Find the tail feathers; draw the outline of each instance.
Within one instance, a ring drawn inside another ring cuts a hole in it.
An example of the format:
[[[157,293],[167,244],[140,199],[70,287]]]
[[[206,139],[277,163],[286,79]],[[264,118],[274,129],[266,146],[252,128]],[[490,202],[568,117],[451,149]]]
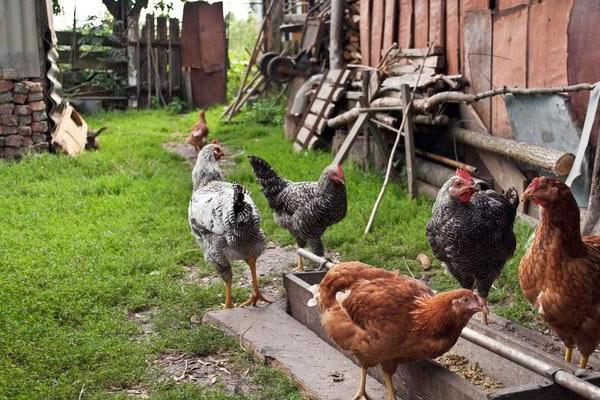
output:
[[[263,192],[268,201],[271,208],[276,208],[277,206],[276,198],[288,185],[287,181],[280,177],[266,161],[256,156],[248,156],[249,160],[258,183],[263,187]]]
[[[243,211],[244,209],[244,197],[245,199],[244,188],[240,185],[234,182],[234,188],[233,201],[234,199],[233,208],[234,214],[237,215]]]

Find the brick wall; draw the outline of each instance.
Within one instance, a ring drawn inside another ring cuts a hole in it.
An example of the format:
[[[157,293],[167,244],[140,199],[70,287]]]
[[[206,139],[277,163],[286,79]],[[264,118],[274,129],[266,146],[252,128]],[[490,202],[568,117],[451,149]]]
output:
[[[49,151],[49,130],[43,86],[39,80],[16,79],[16,73],[10,69],[0,69],[0,158],[8,158],[19,159],[23,153],[30,151]]]

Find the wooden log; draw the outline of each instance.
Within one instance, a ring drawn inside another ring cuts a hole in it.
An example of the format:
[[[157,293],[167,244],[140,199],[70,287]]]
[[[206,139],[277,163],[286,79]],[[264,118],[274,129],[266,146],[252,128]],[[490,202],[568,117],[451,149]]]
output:
[[[455,170],[448,168],[436,163],[419,158],[417,158],[415,165],[416,179],[437,187],[442,187],[448,179],[455,175]]]
[[[483,134],[462,128],[454,127],[450,130],[456,140],[467,145],[511,158],[553,173],[558,176],[566,176],[570,171],[575,158],[573,154],[517,141]]]
[[[331,0],[330,34],[330,44],[329,48],[330,64],[330,69],[341,69],[343,66],[343,47],[342,43],[343,41],[342,32],[343,24],[344,6],[345,0]]]
[[[427,183],[420,180],[417,180],[417,191],[419,195],[427,197],[433,200],[435,200],[439,191],[439,188],[430,184]]]

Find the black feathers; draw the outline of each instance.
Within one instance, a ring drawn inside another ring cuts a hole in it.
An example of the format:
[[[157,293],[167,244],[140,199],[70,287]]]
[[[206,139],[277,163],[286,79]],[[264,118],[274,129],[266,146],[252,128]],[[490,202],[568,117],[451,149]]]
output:
[[[244,210],[244,188],[240,185],[236,183],[233,183],[234,192],[233,196],[234,198],[233,209],[234,215],[238,215],[240,213]]]
[[[263,187],[262,191],[267,199],[269,205],[272,209],[276,209],[278,205],[277,196],[288,186],[288,182],[280,177],[265,160],[255,156],[249,156],[249,161],[253,169],[254,174],[258,182]]]

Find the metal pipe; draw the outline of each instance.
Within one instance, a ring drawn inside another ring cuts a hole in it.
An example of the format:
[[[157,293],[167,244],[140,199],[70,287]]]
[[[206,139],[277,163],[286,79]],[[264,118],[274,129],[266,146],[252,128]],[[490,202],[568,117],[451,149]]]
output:
[[[590,400],[600,400],[600,388],[579,378],[572,374],[565,371],[558,367],[554,366],[506,345],[480,333],[470,328],[465,327],[460,336],[464,339],[518,364],[553,381],[557,384],[570,390]]]
[[[561,386],[590,400],[600,400],[600,388],[558,367],[554,366],[502,343],[470,328],[465,327],[460,334],[462,338],[511,361],[533,372],[543,376]],[[329,268],[333,267],[335,264],[300,247],[297,251],[298,254],[314,262]]]
[[[330,69],[341,69],[343,66],[342,31],[344,8],[345,0],[332,0],[331,3],[330,26],[330,43],[329,47],[330,63]]]
[[[328,260],[323,257],[315,255],[314,253],[310,252],[303,248],[298,248],[297,250],[297,254],[314,262],[329,269],[333,267],[336,264]]]

